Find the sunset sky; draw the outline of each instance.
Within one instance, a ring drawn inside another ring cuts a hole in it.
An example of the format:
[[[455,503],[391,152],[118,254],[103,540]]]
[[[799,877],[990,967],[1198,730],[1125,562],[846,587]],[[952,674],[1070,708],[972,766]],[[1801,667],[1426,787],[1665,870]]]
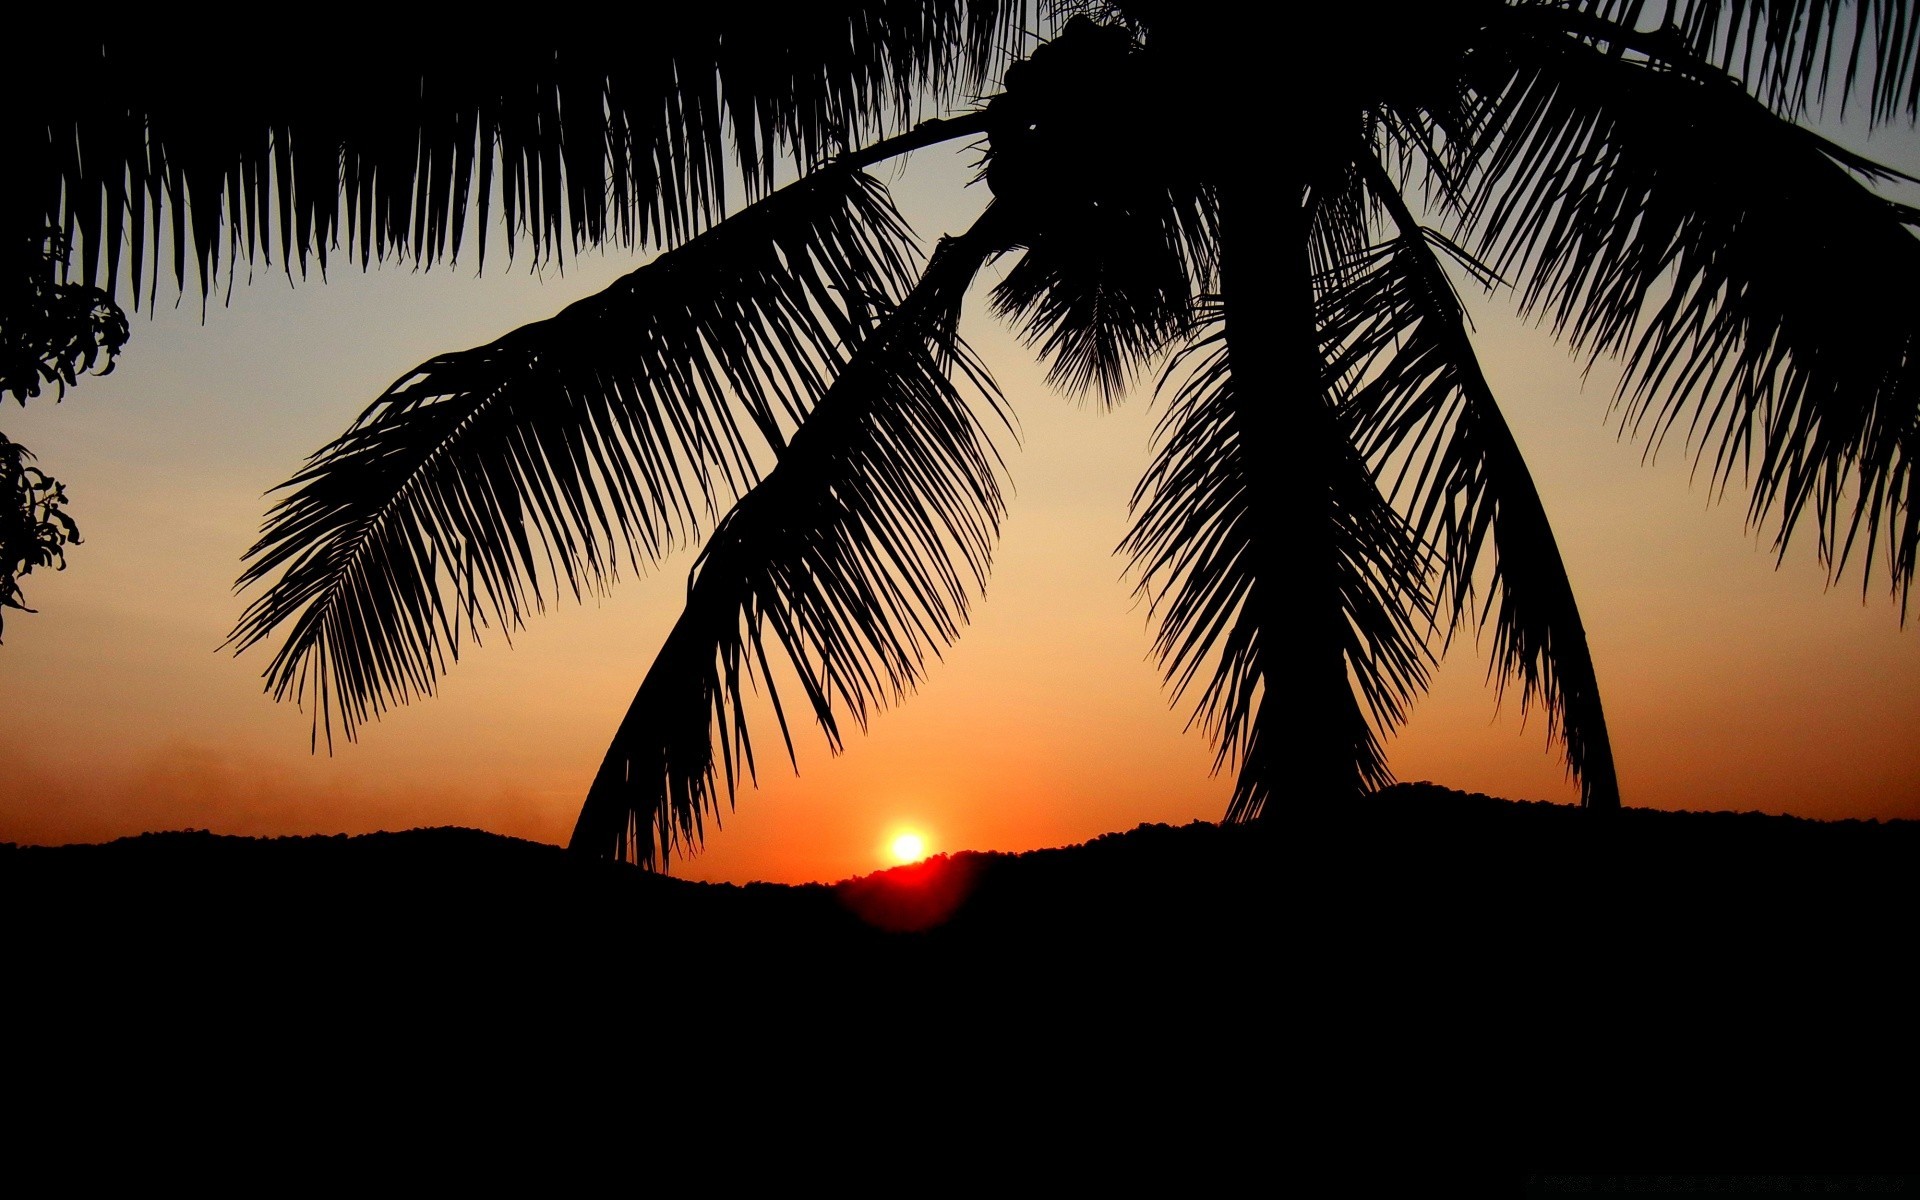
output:
[[[689,553],[580,606],[565,600],[515,634],[464,654],[434,696],[367,726],[358,743],[310,753],[311,715],[261,692],[266,646],[236,657],[219,649],[247,599],[231,590],[269,502],[264,497],[399,375],[435,353],[479,344],[598,290],[639,260],[595,254],[534,275],[524,263],[348,269],[290,284],[279,266],[257,265],[202,314],[197,298],[138,313],[121,366],[68,395],[0,412],[0,428],[66,484],[84,537],[64,573],[36,572],[22,586],[37,615],[8,612],[0,655],[0,842],[65,843],[187,827],[247,835],[356,832],[450,824],[563,843],[612,733],[683,598]],[[886,711],[836,759],[815,730],[800,728],[797,778],[780,755],[776,730],[759,726],[761,778],[678,875],[711,880],[829,881],[883,867],[900,832],[920,833],[930,850],[1020,850],[1075,842],[1142,823],[1219,819],[1231,780],[1210,774],[1213,750],[1169,698],[1149,653],[1153,625],[1113,549],[1127,530],[1127,497],[1149,457],[1156,405],[1149,380],[1116,412],[1049,392],[1032,355],[978,304],[966,328],[1018,410],[1023,437],[1003,443],[1014,488],[993,575],[964,635],[906,704]],[[1591,372],[1497,297],[1476,307],[1481,354],[1553,517],[1593,646],[1627,805],[1887,819],[1920,817],[1920,629],[1902,628],[1881,562],[1863,601],[1858,562],[1831,588],[1806,535],[1776,570],[1770,533],[1746,530],[1744,491],[1717,504],[1677,444],[1649,465],[1607,415],[1614,379],[1607,363]],[[1515,694],[1498,710],[1471,634],[1461,637],[1389,753],[1395,775],[1519,799],[1576,800],[1539,713],[1523,724]],[[922,235],[960,231],[985,199],[962,154],[932,151],[890,182]],[[1908,133],[1856,143],[1894,165],[1920,172],[1920,141]]]

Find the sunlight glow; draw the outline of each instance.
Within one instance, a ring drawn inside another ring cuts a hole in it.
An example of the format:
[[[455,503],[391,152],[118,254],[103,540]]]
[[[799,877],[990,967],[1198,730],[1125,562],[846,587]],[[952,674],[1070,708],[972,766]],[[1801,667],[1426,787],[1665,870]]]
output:
[[[924,839],[916,833],[903,833],[893,840],[890,847],[892,854],[896,860],[902,863],[916,862],[923,858],[926,852]]]

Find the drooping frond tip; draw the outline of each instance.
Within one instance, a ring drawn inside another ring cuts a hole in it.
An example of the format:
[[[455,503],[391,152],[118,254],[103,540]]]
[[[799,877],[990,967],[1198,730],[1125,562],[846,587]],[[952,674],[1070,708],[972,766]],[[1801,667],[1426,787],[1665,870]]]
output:
[[[1328,294],[1323,305],[1323,334],[1342,369],[1358,381],[1342,407],[1354,439],[1442,565],[1441,593],[1449,609],[1448,638],[1470,620],[1494,631],[1490,671],[1498,690],[1519,681],[1522,712],[1539,703],[1547,715],[1549,738],[1559,740],[1587,807],[1608,810],[1619,807],[1618,785],[1595,670],[1570,581],[1538,491],[1479,363],[1458,298],[1435,246],[1463,262],[1482,283],[1491,284],[1491,273],[1443,238],[1419,227],[1388,174],[1375,163],[1369,169],[1371,187],[1402,232],[1369,257],[1368,267]],[[1477,605],[1474,592],[1483,560],[1491,562],[1489,598]]]

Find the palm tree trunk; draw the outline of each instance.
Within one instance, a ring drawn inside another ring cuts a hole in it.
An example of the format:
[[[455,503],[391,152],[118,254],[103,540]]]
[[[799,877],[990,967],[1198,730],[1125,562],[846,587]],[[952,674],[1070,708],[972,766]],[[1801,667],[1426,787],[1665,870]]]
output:
[[[1269,812],[1268,801],[1283,790],[1314,806],[1336,803],[1362,793],[1383,770],[1368,726],[1349,681],[1343,648],[1348,639],[1340,591],[1333,503],[1333,476],[1340,439],[1324,384],[1309,256],[1312,201],[1302,177],[1273,186],[1241,168],[1223,184],[1221,203],[1221,286],[1243,477],[1254,581],[1247,601],[1259,629],[1255,664],[1263,692],[1245,746],[1228,820],[1250,820]]]

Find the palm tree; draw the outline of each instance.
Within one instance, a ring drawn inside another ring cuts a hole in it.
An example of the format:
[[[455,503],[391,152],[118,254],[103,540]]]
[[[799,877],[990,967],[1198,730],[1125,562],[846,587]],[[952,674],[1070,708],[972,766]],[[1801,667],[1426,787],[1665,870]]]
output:
[[[448,257],[491,200],[537,254],[611,240],[664,250],[607,291],[484,346],[431,359],[401,378],[288,484],[240,582],[266,585],[232,635],[239,649],[281,635],[267,687],[315,705],[316,740],[425,693],[481,626],[515,627],[554,592],[602,588],[620,567],[699,540],[685,607],[621,722],[575,826],[575,847],[663,868],[756,764],[743,693],[764,688],[791,754],[791,687],[831,743],[909,690],[965,620],[1003,513],[995,435],[1008,404],[957,332],[957,314],[984,263],[1010,261],[990,300],[1047,359],[1054,384],[1115,401],[1156,372],[1169,402],[1124,548],[1160,620],[1157,648],[1175,696],[1188,696],[1236,780],[1227,816],[1242,821],[1355,796],[1388,780],[1382,748],[1456,630],[1491,628],[1494,680],[1543,710],[1591,809],[1620,804],[1604,713],[1578,610],[1540,498],[1477,360],[1457,287],[1513,285],[1520,305],[1585,353],[1622,357],[1624,423],[1654,444],[1677,431],[1721,488],[1739,480],[1781,549],[1809,524],[1828,570],[1883,565],[1904,617],[1920,536],[1920,304],[1888,284],[1920,276],[1919,212],[1873,190],[1896,176],[1798,123],[1823,104],[1885,122],[1920,117],[1920,28],[1906,4],[1674,0],[1655,15],[1633,0],[1349,6],[1303,18],[1156,0],[1057,4],[1041,39],[1020,2],[844,0],[764,25],[718,13],[676,17],[627,46],[496,51],[421,70],[406,45],[368,71],[375,91],[342,109],[285,98],[263,122],[200,101],[207,125],[129,122],[122,97],[56,128],[34,217],[77,227],[90,258],[128,242],[136,281],[157,273],[141,252],[169,214],[176,278],[213,286],[221,252],[304,261],[341,237],[360,256]],[[918,267],[914,242],[867,168],[943,142],[977,146],[992,203]]]

